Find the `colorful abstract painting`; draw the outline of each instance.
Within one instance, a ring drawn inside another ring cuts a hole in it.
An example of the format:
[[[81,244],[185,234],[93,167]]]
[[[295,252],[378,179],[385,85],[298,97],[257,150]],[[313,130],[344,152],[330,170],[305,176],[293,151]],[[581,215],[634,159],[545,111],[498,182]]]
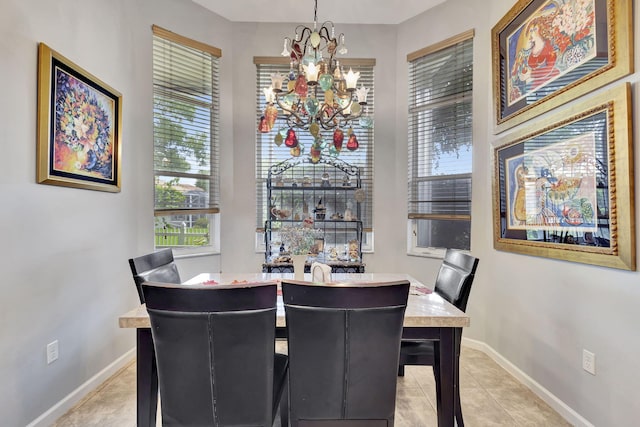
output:
[[[508,215],[507,228],[516,230],[597,231],[596,216],[596,171],[595,133],[588,132],[574,138],[537,149],[533,149],[521,155],[515,156],[506,160],[506,174]]]
[[[510,106],[531,94],[539,91],[547,85],[595,57],[597,53],[596,39],[595,4],[596,0],[547,0],[512,33],[507,38],[506,79],[507,89],[507,105]]]
[[[56,171],[107,180],[114,180],[115,115],[116,107],[114,99],[108,96],[59,67],[55,67],[54,78],[55,83],[54,94],[55,116],[53,134],[52,170]]]

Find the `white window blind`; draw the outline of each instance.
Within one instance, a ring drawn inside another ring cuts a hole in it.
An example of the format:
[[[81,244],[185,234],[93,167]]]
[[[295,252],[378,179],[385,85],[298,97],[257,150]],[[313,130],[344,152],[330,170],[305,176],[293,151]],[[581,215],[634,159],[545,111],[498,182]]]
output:
[[[414,221],[415,247],[437,247],[470,249],[470,239],[472,163],[472,117],[473,33],[469,32],[435,46],[409,55],[409,111],[408,218]]]
[[[208,228],[210,221],[208,214],[219,213],[218,131],[219,127],[219,49],[178,35],[153,25],[154,166],[156,233],[158,225],[173,226]],[[209,234],[205,235],[194,243],[182,240],[180,246],[191,246],[208,242]],[[159,243],[156,235],[156,246],[165,246]]]
[[[265,108],[265,101],[262,89],[271,86],[270,74],[278,72],[288,76],[290,67],[288,58],[270,57],[255,57],[254,61],[257,70],[256,101],[256,193],[257,197],[256,228],[258,232],[263,231],[265,222],[267,218],[267,198],[266,181],[268,177],[269,167],[291,157],[290,150],[284,144],[277,146],[274,141],[276,135],[280,130],[286,135],[287,126],[283,118],[280,114],[271,132],[263,133],[257,130],[257,124]],[[364,232],[373,232],[372,204],[373,184],[373,159],[374,129],[362,127],[357,120],[352,126],[359,144],[358,150],[351,152],[344,147],[337,158],[360,168],[362,185],[366,195],[365,201],[361,203],[361,212]],[[358,86],[363,85],[370,88],[367,99],[366,109],[369,116],[373,117],[375,100],[374,79],[374,71],[375,59],[352,59],[340,59],[340,64],[347,70],[351,67],[354,72],[359,71],[360,75]],[[300,155],[307,156],[314,139],[309,132],[295,129],[299,143],[305,147],[305,151]],[[323,136],[328,141],[332,140],[333,130],[320,130]],[[318,95],[319,102],[323,102],[323,94]],[[346,141],[348,128],[344,129]],[[286,79],[282,87],[287,85]]]

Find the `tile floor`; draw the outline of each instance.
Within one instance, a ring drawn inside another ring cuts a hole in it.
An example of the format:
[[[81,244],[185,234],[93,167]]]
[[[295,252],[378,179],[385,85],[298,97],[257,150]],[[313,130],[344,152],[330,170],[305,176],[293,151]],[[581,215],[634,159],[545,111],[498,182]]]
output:
[[[470,427],[499,426],[571,426],[561,416],[483,353],[463,346],[461,357],[461,398],[465,425]],[[53,427],[134,427],[136,423],[135,388],[135,363],[132,362],[109,379],[86,397],[55,423]],[[405,377],[398,379],[395,427],[429,427],[437,425],[435,407],[435,387],[431,367],[406,366]]]

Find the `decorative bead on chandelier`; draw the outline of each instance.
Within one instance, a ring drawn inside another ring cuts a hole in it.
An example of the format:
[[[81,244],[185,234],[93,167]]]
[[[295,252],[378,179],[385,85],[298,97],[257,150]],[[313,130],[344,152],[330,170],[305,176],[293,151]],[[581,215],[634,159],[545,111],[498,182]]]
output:
[[[337,157],[342,149],[346,132],[347,136],[346,148],[352,151],[359,149],[357,138],[351,126],[356,120],[364,128],[372,128],[373,122],[366,109],[369,88],[363,86],[356,88],[360,73],[350,69],[347,73],[334,56],[347,54],[344,33],[335,36],[334,26],[331,21],[324,22],[318,30],[317,17],[317,0],[315,0],[313,29],[303,25],[296,26],[294,38],[285,37],[281,55],[291,57],[289,76],[278,73],[271,74],[271,86],[263,89],[266,105],[258,126],[260,132],[266,133],[271,131],[280,113],[285,120],[287,129],[283,129],[276,134],[274,143],[279,146],[284,142],[291,151],[292,156],[298,157],[304,149],[298,142],[296,129],[310,132],[314,139],[310,151],[311,162],[317,163],[323,151]],[[322,131],[332,132],[332,139],[329,143],[323,139]]]

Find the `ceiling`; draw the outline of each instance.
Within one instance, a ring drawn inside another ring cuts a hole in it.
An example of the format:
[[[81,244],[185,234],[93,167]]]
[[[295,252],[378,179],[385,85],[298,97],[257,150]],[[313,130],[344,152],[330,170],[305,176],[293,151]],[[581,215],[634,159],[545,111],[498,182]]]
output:
[[[447,0],[318,0],[317,18],[319,22],[330,20],[335,23],[352,24],[398,24],[423,12]],[[314,0],[191,0],[231,21],[238,22],[275,22],[312,23],[314,15]]]

